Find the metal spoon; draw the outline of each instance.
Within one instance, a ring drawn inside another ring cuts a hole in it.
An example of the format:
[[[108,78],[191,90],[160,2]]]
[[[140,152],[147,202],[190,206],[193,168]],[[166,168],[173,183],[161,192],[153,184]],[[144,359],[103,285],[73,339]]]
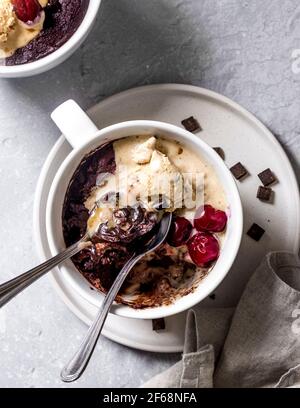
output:
[[[64,261],[73,256],[89,245],[90,245],[91,231],[89,231],[89,227],[87,227],[87,231],[85,235],[76,243],[66,249],[52,258],[46,261],[40,265],[24,273],[11,280],[0,285],[0,308],[2,307],[29,286],[41,277],[50,271],[55,267]],[[93,218],[94,211],[97,207],[97,203],[91,211],[89,220]],[[159,206],[159,203],[155,205]]]
[[[77,380],[85,370],[92,355],[100,335],[108,314],[110,308],[121,287],[129,273],[136,263],[147,254],[154,251],[156,249],[164,242],[169,231],[172,219],[172,213],[165,213],[161,220],[158,232],[143,248],[137,248],[135,253],[122,269],[106,296],[93,324],[89,329],[83,341],[78,350],[68,364],[64,368],[61,373],[61,379],[66,382],[71,382]]]
[[[57,255],[38,266],[1,285],[0,286],[0,308],[11,300],[22,291],[48,272],[61,263],[67,259],[73,256],[79,252],[85,247],[89,245],[88,240],[88,236],[86,233],[81,240],[69,247],[65,250]]]
[[[15,278],[0,285],[0,308],[2,307],[29,286],[41,277],[50,271],[55,267],[64,261],[73,256],[79,252],[86,247],[90,245],[91,233],[88,227],[86,233],[80,240],[69,247],[60,253],[36,267],[20,275]],[[90,212],[90,216],[89,220],[93,217],[94,211],[97,207],[97,203]]]

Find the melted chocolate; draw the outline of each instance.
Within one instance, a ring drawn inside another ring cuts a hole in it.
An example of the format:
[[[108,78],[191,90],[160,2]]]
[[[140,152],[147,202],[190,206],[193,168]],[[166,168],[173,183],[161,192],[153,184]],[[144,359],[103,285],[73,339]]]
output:
[[[113,214],[113,219],[114,227],[110,227],[106,224],[101,224],[98,230],[94,236],[93,241],[116,243],[130,244],[139,238],[144,236],[153,230],[158,221],[157,215],[151,212],[147,212],[144,208],[139,206],[135,207],[128,207],[115,210]]]
[[[107,224],[102,224],[92,240],[92,245],[86,248],[72,258],[75,265],[92,286],[101,291],[106,292],[111,286],[117,275],[125,263],[133,254],[138,244],[142,245],[141,241],[153,235],[158,224],[156,214],[147,212],[144,208],[137,206],[114,210],[112,227]],[[183,296],[193,290],[190,285],[179,288],[182,284],[195,275],[195,265],[185,259],[183,253],[172,251],[170,246],[164,243],[155,253],[139,262],[133,269],[125,282],[120,294],[116,300],[122,303],[128,304],[134,308],[145,308],[171,303],[179,296]],[[74,174],[67,191],[63,207],[62,220],[64,238],[67,246],[76,242],[85,234],[89,215],[84,203],[97,183],[101,173],[115,173],[116,167],[113,145],[110,143],[92,152],[82,160]]]

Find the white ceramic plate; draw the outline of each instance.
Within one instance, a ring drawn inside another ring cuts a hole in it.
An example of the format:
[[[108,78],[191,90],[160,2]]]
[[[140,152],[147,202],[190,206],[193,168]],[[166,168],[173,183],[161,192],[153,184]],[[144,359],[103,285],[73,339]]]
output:
[[[181,120],[193,115],[197,118],[204,130],[197,135],[213,147],[220,146],[224,149],[229,168],[240,160],[252,175],[238,184],[244,208],[245,224],[245,233],[255,221],[267,231],[261,242],[257,243],[245,235],[237,258],[228,276],[216,291],[216,300],[207,299],[197,307],[220,307],[235,306],[248,279],[265,254],[270,251],[283,250],[298,251],[300,239],[300,209],[298,185],[290,163],[282,148],[273,135],[255,117],[235,103],[224,97],[213,92],[196,87],[184,85],[170,85],[166,84],[142,87],[121,93],[109,98],[93,107],[88,113],[100,129],[115,123],[128,120],[147,119],[172,123],[181,127]],[[166,319],[166,331],[158,334],[152,331],[151,321],[140,321],[109,315],[103,333],[107,337],[122,344],[139,349],[158,352],[169,352],[182,351],[185,314],[180,314]],[[39,180],[35,199],[34,220],[36,240],[42,261],[50,255],[45,229],[45,210],[48,193],[53,177],[61,163],[72,149],[62,136],[52,149],[44,166]],[[51,277],[55,288],[69,308],[85,323],[90,324],[97,311],[94,306],[73,292],[65,283],[62,276],[56,270]],[[274,187],[275,193],[275,201],[272,205],[260,202],[256,197],[256,192],[260,183],[257,174],[269,167],[272,169],[280,182]]]

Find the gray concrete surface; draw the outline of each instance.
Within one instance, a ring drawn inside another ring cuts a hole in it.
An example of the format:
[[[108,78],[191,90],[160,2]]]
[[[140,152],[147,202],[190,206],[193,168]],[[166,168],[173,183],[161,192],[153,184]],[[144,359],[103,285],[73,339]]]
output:
[[[49,120],[49,113],[66,98],[73,98],[86,108],[117,92],[139,85],[168,82],[186,83],[203,86],[224,94],[240,103],[255,114],[274,132],[289,154],[298,174],[300,165],[300,73],[292,69],[292,52],[300,48],[300,6],[297,0],[103,0],[97,23],[92,33],[81,49],[66,62],[54,70],[33,78],[13,80],[0,80],[0,215],[0,260],[1,282],[35,265],[38,260],[32,232],[32,209],[36,184],[43,162],[60,133]],[[47,278],[44,278],[0,311],[0,344],[1,356],[0,387],[80,387],[137,386],[177,360],[178,356],[153,354],[128,349],[103,338],[84,377],[76,383],[67,386],[59,381],[59,373],[63,363],[74,351],[86,328],[62,303],[52,289]]]

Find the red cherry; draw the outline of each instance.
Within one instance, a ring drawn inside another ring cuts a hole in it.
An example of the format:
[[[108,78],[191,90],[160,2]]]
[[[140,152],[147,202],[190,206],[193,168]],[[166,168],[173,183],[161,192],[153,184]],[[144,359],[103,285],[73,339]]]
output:
[[[33,22],[36,19],[40,12],[42,8],[40,4],[37,0],[12,0],[12,3],[14,7],[14,10],[19,20],[23,21],[25,23]]]
[[[218,259],[220,253],[220,249],[218,240],[210,233],[206,232],[199,232],[190,239],[188,243],[188,248],[189,254],[192,260],[197,266],[202,267],[207,267],[211,265],[215,261]]]
[[[186,218],[177,216],[173,219],[168,236],[167,241],[168,244],[174,247],[178,247],[184,245],[188,240],[190,236],[193,229],[192,225]]]
[[[227,216],[225,212],[214,208],[210,205],[204,205],[204,207],[200,207],[197,212],[194,220],[194,224],[195,228],[199,231],[221,232],[225,229],[227,222]]]

